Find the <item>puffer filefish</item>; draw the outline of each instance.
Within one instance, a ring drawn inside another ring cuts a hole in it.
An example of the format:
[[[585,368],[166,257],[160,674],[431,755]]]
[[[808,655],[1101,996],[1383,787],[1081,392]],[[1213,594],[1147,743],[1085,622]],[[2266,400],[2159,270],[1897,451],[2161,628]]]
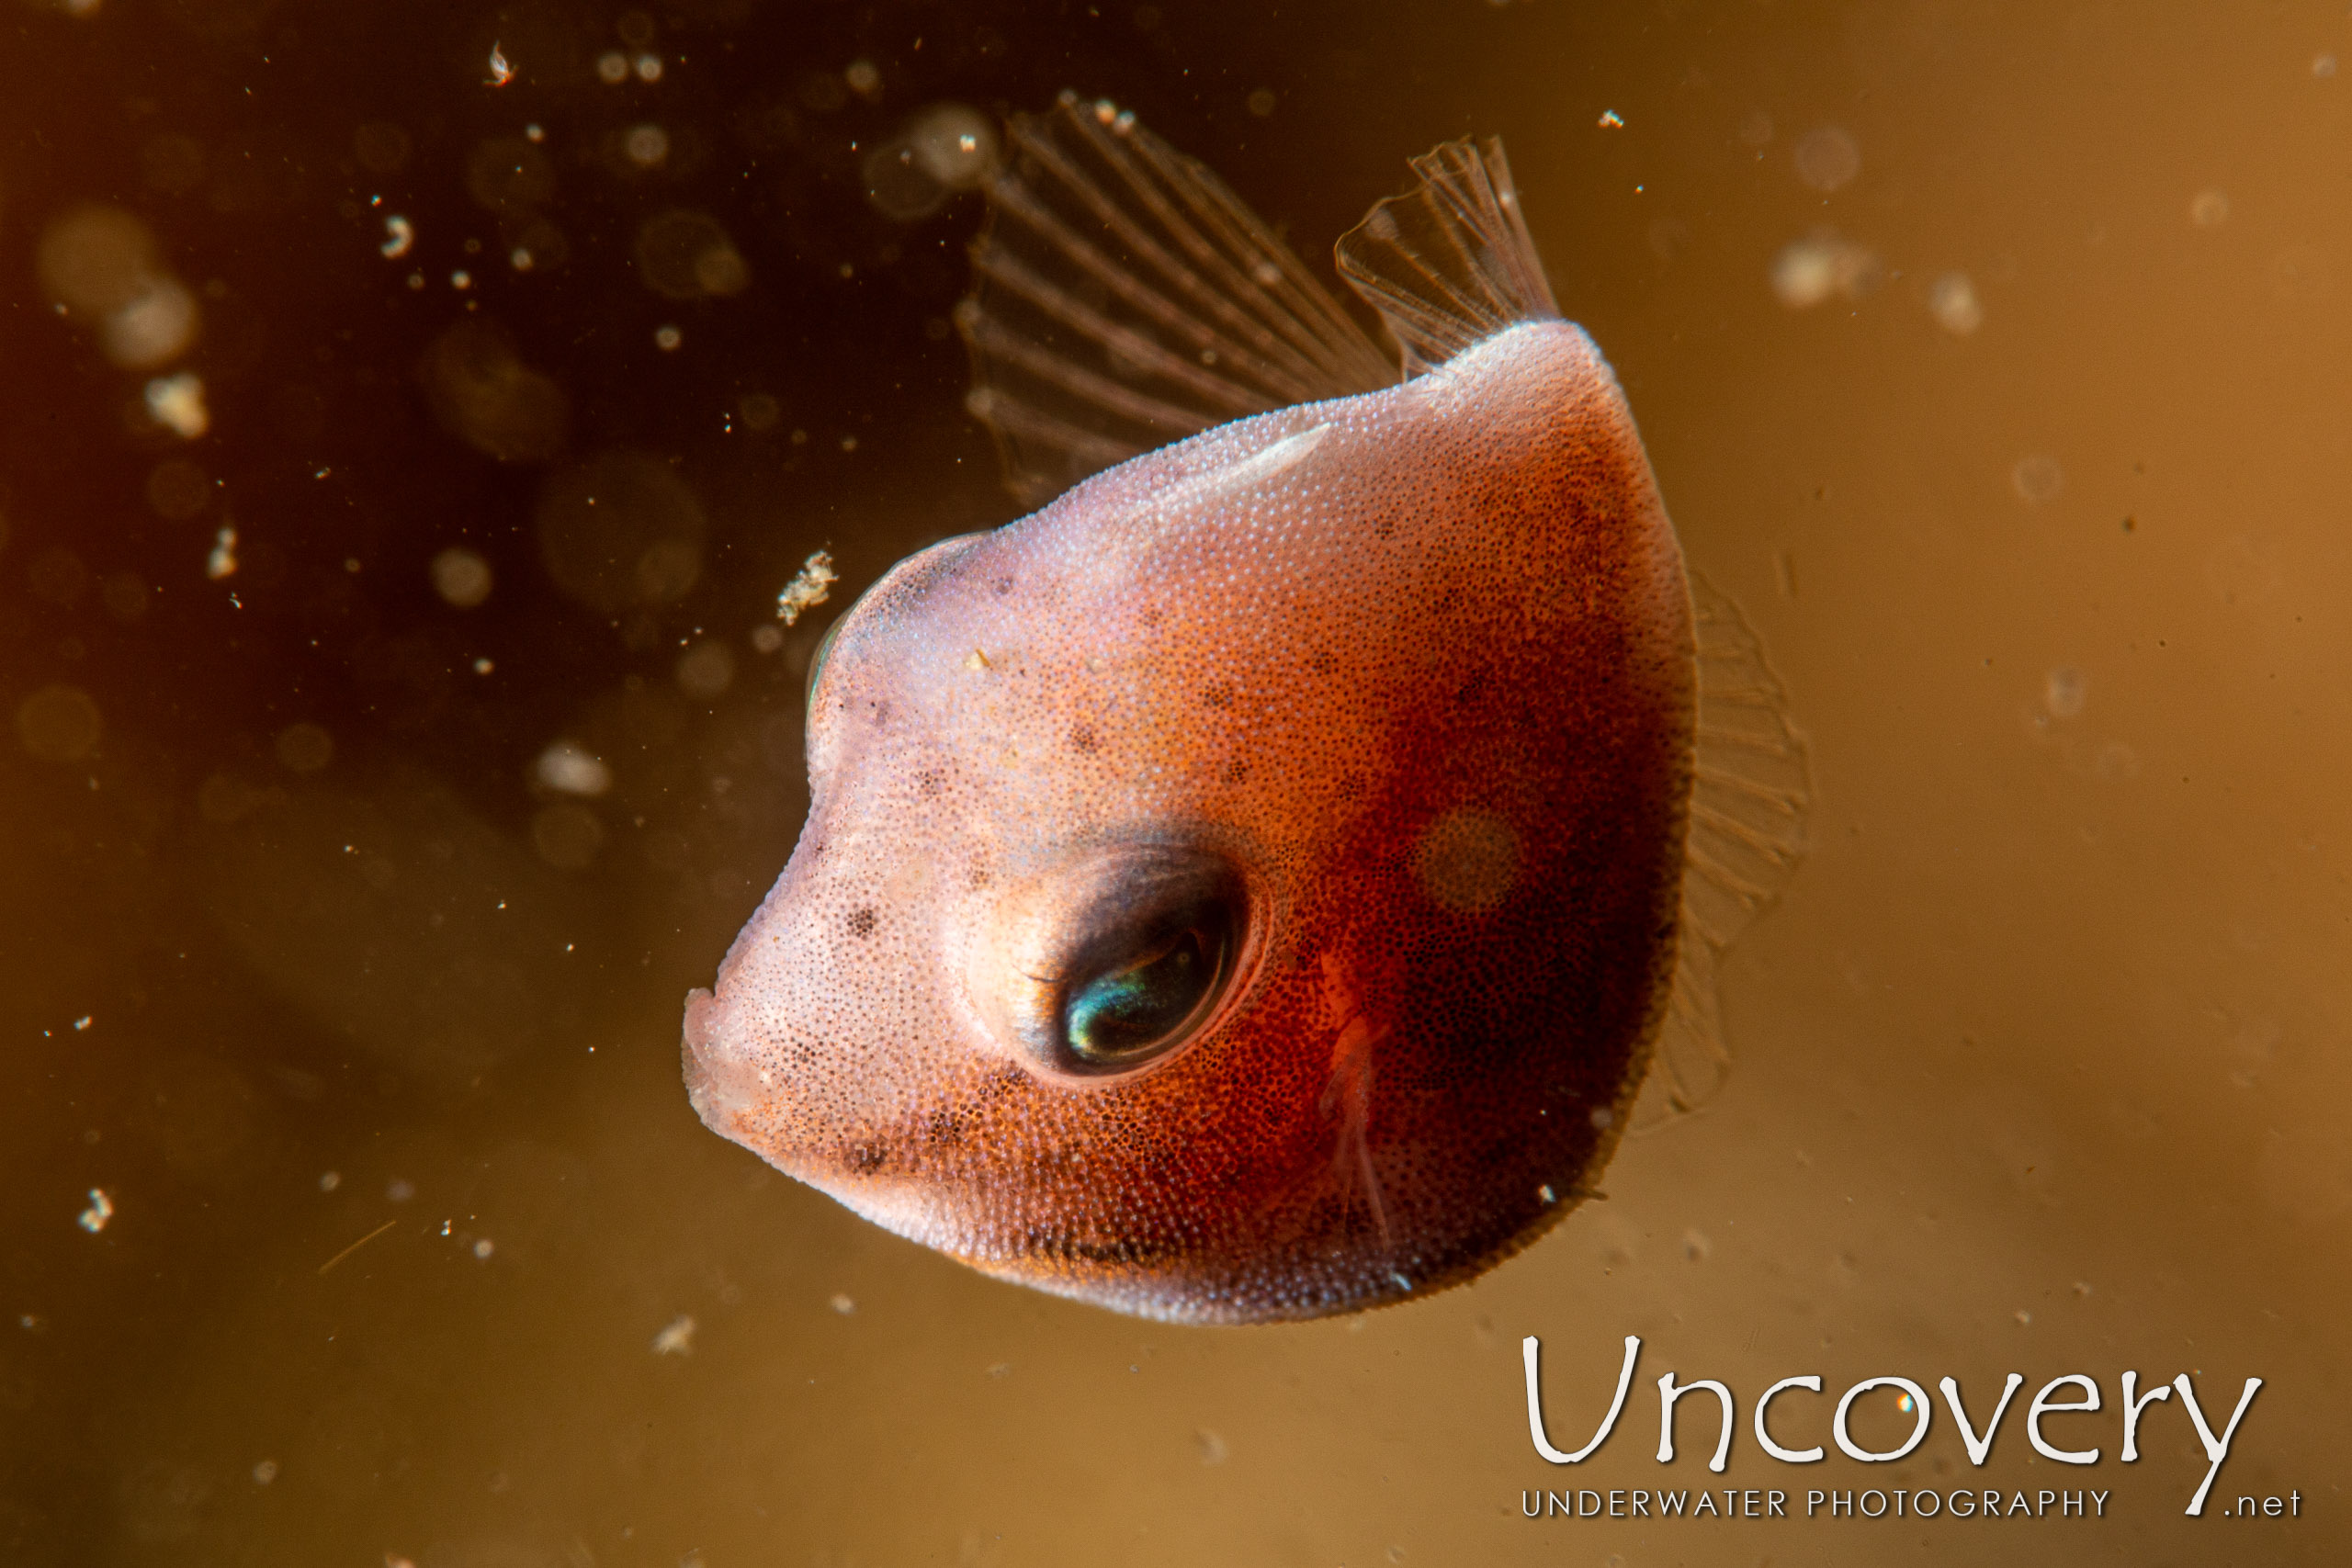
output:
[[[970,407],[996,434],[1031,515],[901,561],[837,621],[812,665],[808,700],[809,818],[781,878],[684,1017],[684,1068],[693,1103],[708,1126],[876,1223],[996,1276],[1147,1317],[1216,1324],[1309,1318],[1401,1301],[1469,1280],[1526,1246],[1587,1198],[1631,1121],[1696,1099],[1720,1069],[1713,970],[1724,942],[1775,895],[1799,859],[1805,763],[1758,645],[1725,600],[1692,588],[1623,392],[1592,341],[1555,310],[1498,142],[1442,145],[1337,248],[1338,265],[1402,351],[1389,356],[1219,180],[1111,107],[1065,96],[1056,111],[1015,122],[959,321],[977,368]]]

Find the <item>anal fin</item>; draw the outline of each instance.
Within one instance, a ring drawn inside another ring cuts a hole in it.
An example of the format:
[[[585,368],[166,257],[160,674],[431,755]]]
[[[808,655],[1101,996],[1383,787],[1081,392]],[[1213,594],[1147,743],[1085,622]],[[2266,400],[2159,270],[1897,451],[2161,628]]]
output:
[[[1723,1038],[1717,973],[1724,952],[1777,898],[1802,861],[1812,786],[1804,743],[1787,721],[1785,692],[1766,660],[1761,643],[1731,600],[1693,573],[1691,582],[1698,663],[1698,705],[1694,775],[1680,907],[1679,940],[1668,1010],[1634,1114],[1634,1130],[1654,1126],[1701,1106],[1721,1087],[1732,1059]]]

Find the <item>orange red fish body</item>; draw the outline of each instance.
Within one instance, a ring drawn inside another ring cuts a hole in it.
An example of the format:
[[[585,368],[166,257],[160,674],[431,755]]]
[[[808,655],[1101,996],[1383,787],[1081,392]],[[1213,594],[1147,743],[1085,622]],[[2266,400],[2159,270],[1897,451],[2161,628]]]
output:
[[[686,1077],[706,1122],[872,1220],[994,1274],[1145,1315],[1192,1321],[1257,1322],[1356,1309],[1466,1279],[1525,1244],[1581,1197],[1623,1129],[1676,976],[1698,690],[1690,589],[1623,396],[1583,331],[1555,318],[1509,325],[1399,387],[1238,419],[1108,469],[1002,530],[944,542],[899,565],[842,619],[809,694],[810,818],[784,875],[686,1016]]]

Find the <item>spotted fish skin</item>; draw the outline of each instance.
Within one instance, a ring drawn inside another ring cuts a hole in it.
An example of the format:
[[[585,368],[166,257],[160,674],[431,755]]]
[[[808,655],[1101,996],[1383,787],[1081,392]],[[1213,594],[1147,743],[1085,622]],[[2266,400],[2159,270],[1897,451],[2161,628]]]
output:
[[[990,1273],[1130,1313],[1187,1322],[1256,1322],[1343,1313],[1465,1280],[1532,1240],[1580,1198],[1622,1132],[1673,969],[1695,708],[1691,602],[1679,547],[1616,379],[1580,328],[1554,319],[1515,325],[1400,387],[1240,420],[1112,468],[1004,529],[939,545],[899,566],[845,616],[810,698],[811,816],[784,875],[685,1016],[686,1079],[707,1124],[874,1221]],[[1220,1000],[1181,1047],[1129,1073],[1078,1077],[1039,1061],[1005,1021],[1026,941],[1101,860],[1161,846],[1232,867],[1247,910]]]

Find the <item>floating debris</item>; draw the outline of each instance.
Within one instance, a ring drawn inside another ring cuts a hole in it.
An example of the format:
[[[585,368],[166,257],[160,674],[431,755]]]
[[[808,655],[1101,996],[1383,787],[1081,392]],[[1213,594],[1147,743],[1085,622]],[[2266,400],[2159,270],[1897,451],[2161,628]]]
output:
[[[494,581],[492,567],[480,553],[461,546],[451,546],[435,554],[431,564],[431,576],[435,591],[445,602],[456,607],[469,608],[481,604],[490,595]]]
[[[1967,274],[1956,271],[1944,274],[1936,279],[1929,292],[1929,310],[1939,325],[1955,335],[1963,336],[1973,333],[1982,323],[1984,312],[1981,302]]]
[[[46,293],[60,313],[96,321],[102,348],[111,361],[127,368],[142,369],[162,366],[186,350],[195,341],[200,320],[195,295],[163,264],[153,231],[142,220],[122,209],[95,204],[74,208],[45,228],[37,247],[36,266]]]
[[[204,397],[205,389],[203,380],[191,371],[149,380],[142,394],[150,417],[186,439],[196,440],[209,432],[209,418]]]
[[[2012,487],[2022,501],[2032,505],[2044,504],[2058,498],[2064,489],[2064,472],[2056,457],[2046,455],[2030,455],[2017,460],[2011,470]]]
[[[503,87],[514,79],[515,72],[503,52],[499,43],[494,41],[488,59],[488,63],[491,73],[485,84],[495,87]]]
[[[787,626],[795,625],[802,614],[826,602],[833,584],[839,581],[830,552],[821,549],[808,555],[798,572],[778,596],[777,615]]]
[[[658,124],[647,123],[633,128],[625,134],[622,149],[630,162],[640,168],[653,168],[666,161],[670,149],[670,141],[667,131]]]
[[[943,103],[924,109],[911,118],[902,133],[919,168],[940,185],[953,191],[978,188],[999,164],[1000,150],[995,122],[980,111],[961,104]]]
[[[1785,245],[1775,258],[1770,274],[1771,288],[1783,305],[1792,310],[1809,309],[1837,295],[1854,300],[1868,293],[1877,282],[1880,264],[1874,253],[1826,229]]]
[[[2086,703],[2086,680],[2081,669],[2071,666],[2060,666],[2050,671],[2045,679],[2044,705],[2052,717],[2069,719],[2081,716]]]
[[[697,1324],[691,1314],[680,1314],[656,1335],[651,1343],[652,1353],[659,1355],[673,1355],[683,1356],[691,1354]]]
[[[1626,123],[1615,109],[1605,109],[1597,120],[1597,129],[1620,129]]]
[[[1841,188],[1857,178],[1862,163],[1860,149],[1849,133],[1835,125],[1818,127],[1799,137],[1792,152],[1799,180],[1810,188],[1826,195]]]
[[[78,1216],[77,1223],[81,1228],[93,1235],[102,1232],[114,1215],[115,1208],[108,1195],[103,1189],[88,1189],[88,1205]]]
[[[317,1272],[322,1276],[371,1241],[384,1234],[396,1224],[396,1221],[389,1220],[349,1245],[321,1265]]]
[[[236,553],[239,534],[233,526],[224,525],[218,530],[212,549],[208,556],[206,572],[209,580],[219,581],[233,575],[239,568]]]
[[[536,776],[543,785],[560,793],[586,797],[601,796],[610,789],[614,778],[608,765],[578,743],[569,739],[559,739],[546,748],[536,763]]]

